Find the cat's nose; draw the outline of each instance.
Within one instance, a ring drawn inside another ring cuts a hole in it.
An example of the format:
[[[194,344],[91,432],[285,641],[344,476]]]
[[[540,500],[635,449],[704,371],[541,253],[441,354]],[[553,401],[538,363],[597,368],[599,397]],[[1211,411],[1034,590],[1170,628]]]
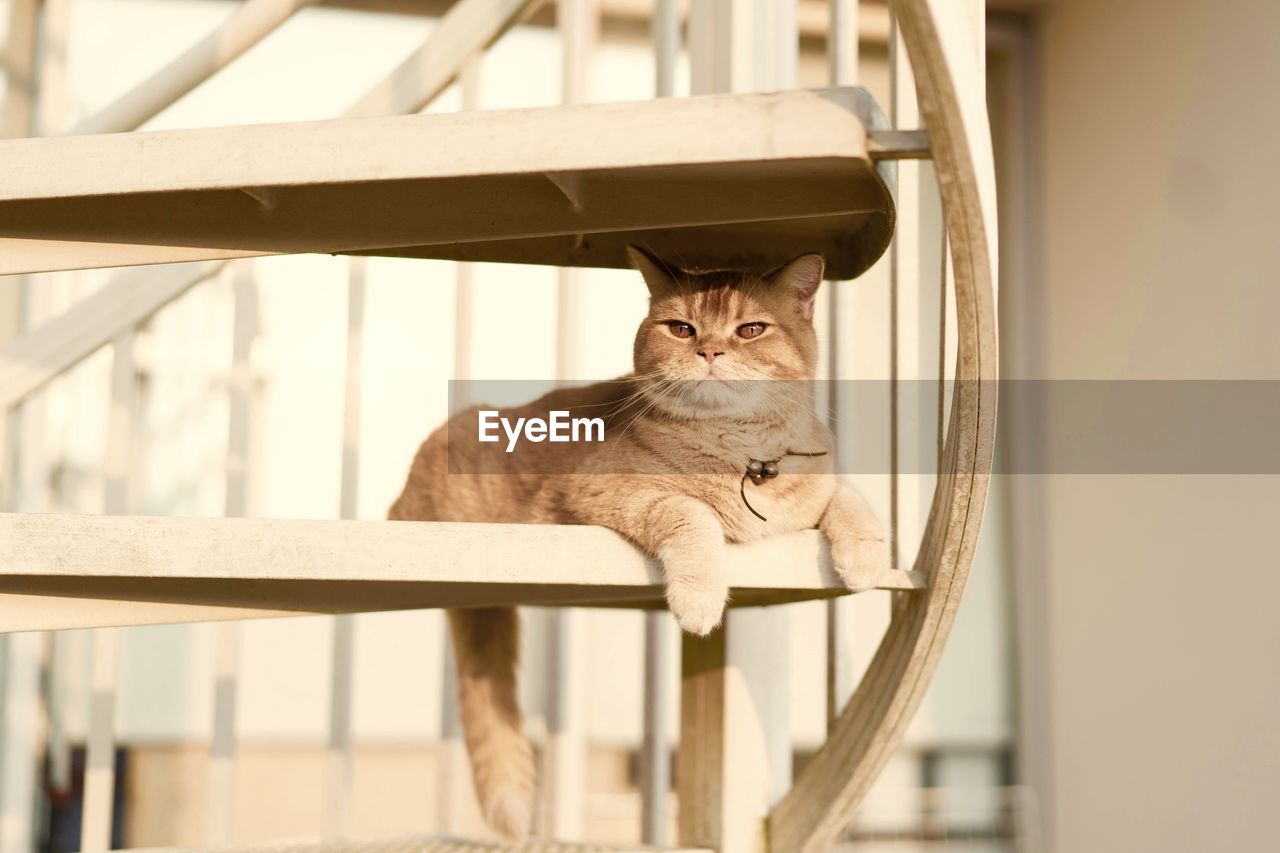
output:
[[[709,349],[698,350],[697,354],[706,360],[709,365],[713,364],[716,357],[726,354],[723,352],[712,351]]]

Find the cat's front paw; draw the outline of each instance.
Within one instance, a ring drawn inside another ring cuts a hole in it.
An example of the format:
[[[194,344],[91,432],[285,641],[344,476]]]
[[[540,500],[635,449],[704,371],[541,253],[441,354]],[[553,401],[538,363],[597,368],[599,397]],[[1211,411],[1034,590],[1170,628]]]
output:
[[[708,635],[722,620],[728,597],[728,588],[726,583],[721,579],[672,580],[667,584],[666,595],[668,606],[683,631],[700,636]]]
[[[832,542],[831,553],[836,570],[847,587],[854,592],[861,592],[874,588],[882,576],[890,567],[889,550],[883,535],[878,534],[866,538],[844,537]]]

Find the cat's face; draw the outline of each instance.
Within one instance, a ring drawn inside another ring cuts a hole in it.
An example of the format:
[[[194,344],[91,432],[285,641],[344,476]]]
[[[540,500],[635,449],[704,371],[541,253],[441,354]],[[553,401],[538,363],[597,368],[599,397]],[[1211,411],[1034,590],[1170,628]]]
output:
[[[822,279],[824,263],[820,254],[803,255],[766,277],[735,271],[687,273],[633,246],[629,250],[633,265],[642,273],[651,292],[650,308],[635,337],[634,364],[637,376],[652,388],[651,397],[662,407],[681,416],[752,416],[782,391],[770,387],[770,382],[812,380],[816,366],[817,344],[812,320],[815,294]]]

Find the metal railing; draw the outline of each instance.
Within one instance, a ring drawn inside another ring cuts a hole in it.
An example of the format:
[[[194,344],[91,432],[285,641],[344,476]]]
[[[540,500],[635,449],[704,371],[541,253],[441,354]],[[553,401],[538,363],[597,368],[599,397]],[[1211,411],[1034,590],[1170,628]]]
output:
[[[249,438],[255,392],[250,356],[256,332],[257,292],[252,261],[220,260],[120,272],[101,291],[0,348],[0,406],[8,416],[7,442],[22,439],[12,414],[48,384],[103,347],[112,348],[111,410],[107,443],[104,512],[124,515],[130,508],[128,485],[137,401],[136,334],[157,311],[232,267],[235,300],[225,515],[250,515],[248,479],[252,466]],[[949,305],[941,216],[926,164],[903,162],[898,170],[899,220],[886,286],[869,293],[826,287],[822,312],[827,376],[882,376],[893,379],[954,375],[954,305]],[[539,0],[462,0],[450,8],[421,47],[347,111],[348,116],[418,112],[454,81],[461,80],[464,110],[478,107],[479,58],[494,39],[537,6]],[[718,0],[693,7],[688,31],[695,91],[794,88],[798,35],[794,4],[729,4]],[[218,30],[109,107],[72,125],[69,133],[125,132],[136,129],[238,57],[308,4],[307,0],[246,0]],[[583,629],[571,610],[555,621],[548,743],[551,770],[542,829],[557,838],[581,837],[584,823],[584,676],[575,641]],[[666,664],[675,630],[663,614],[651,614],[645,621],[644,738],[641,754],[642,837],[648,843],[668,843],[671,722],[665,714],[677,677]],[[110,847],[116,742],[112,715],[119,654],[118,629],[98,629],[93,638],[92,689],[81,850],[96,851]],[[353,665],[357,633],[353,616],[334,619],[325,791],[326,833],[342,835],[351,828]],[[214,844],[231,838],[240,639],[237,622],[218,626],[206,839]],[[846,703],[867,660],[868,638],[878,637],[890,615],[883,601],[845,598],[827,604],[827,719]],[[353,257],[349,268],[340,519],[357,516],[365,260]],[[43,8],[42,39],[66,38],[66,2],[13,0],[8,63],[11,84],[3,118],[10,131],[34,131],[35,89],[13,85],[25,68],[34,72],[36,28],[25,24]],[[911,565],[932,490],[924,478],[900,476],[896,469],[886,478],[863,477],[859,485],[889,520],[896,558]],[[591,0],[560,0],[565,104],[585,101],[593,34],[599,29],[599,10]],[[858,83],[859,4],[854,0],[830,0],[828,81],[834,86]],[[657,0],[653,17],[657,97],[672,97],[680,49],[681,5],[677,0]],[[557,291],[558,375],[577,378],[587,362],[566,331],[582,322],[577,271],[563,269]],[[469,376],[471,336],[480,312],[474,300],[471,264],[457,264],[454,377]],[[921,120],[896,28],[890,30],[891,121],[896,128],[916,128]],[[786,649],[789,627],[787,611],[746,615],[763,643]],[[31,827],[6,807],[2,849],[27,843]],[[15,789],[12,768],[30,757],[8,751],[0,794],[8,804],[28,795]],[[66,774],[68,745],[57,724],[48,731],[48,750],[57,773]],[[769,731],[770,748],[790,754],[789,730],[784,717]],[[467,784],[456,762],[443,761],[442,791]],[[775,766],[774,803],[789,784],[789,761]],[[832,423],[840,437],[849,414],[831,399]],[[905,444],[916,425],[896,422],[891,434]],[[446,744],[458,734],[446,713],[442,736]],[[846,347],[837,329],[853,329],[854,345]],[[930,319],[940,330],[936,339],[922,333]],[[944,438],[941,399],[937,424],[939,448]],[[777,691],[779,671],[748,676],[773,679]],[[445,666],[444,701],[453,688]],[[44,61],[66,62],[50,50]]]

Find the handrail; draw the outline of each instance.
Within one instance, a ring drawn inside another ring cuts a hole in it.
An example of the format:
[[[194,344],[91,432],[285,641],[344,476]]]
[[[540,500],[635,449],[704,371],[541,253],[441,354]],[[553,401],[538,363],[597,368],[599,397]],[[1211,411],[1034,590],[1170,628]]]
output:
[[[222,271],[229,259],[184,265],[181,274],[169,279],[168,267],[130,271],[117,276],[104,289],[40,327],[0,347],[0,411],[6,411],[111,341],[119,332],[133,328],[195,286]],[[451,8],[421,46],[404,63],[378,83],[347,114],[366,114],[377,103],[391,113],[414,113],[435,98],[462,69],[469,60],[542,0],[501,0],[501,18],[476,18],[476,9],[492,8],[495,0],[463,0]],[[473,52],[460,51],[453,42],[464,25],[471,28],[467,40]],[[418,64],[422,57],[448,55],[453,65],[433,62],[425,73]]]
[[[995,307],[996,254],[994,168],[980,56],[967,36],[973,31],[963,6],[951,0],[896,0],[893,7],[911,60],[921,113],[930,138],[951,246],[958,323],[956,381],[943,462],[916,568],[929,574],[927,592],[900,596],[895,602],[892,621],[867,672],[827,740],[770,815],[770,849],[789,852],[827,850],[850,821],[864,795],[903,734],[928,685],[949,632],[974,553],[989,484],[995,425],[997,342]]]
[[[98,112],[79,121],[66,133],[74,135],[127,132],[134,130],[176,102],[214,74],[229,64],[314,0],[245,0],[219,27],[143,82]]]

